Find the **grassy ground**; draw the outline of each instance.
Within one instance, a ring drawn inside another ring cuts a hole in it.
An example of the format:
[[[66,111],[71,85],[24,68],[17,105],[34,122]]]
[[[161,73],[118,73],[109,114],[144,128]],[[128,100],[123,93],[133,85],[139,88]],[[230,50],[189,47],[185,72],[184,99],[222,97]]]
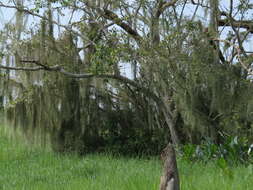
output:
[[[155,158],[149,160],[141,159],[115,158],[109,155],[88,155],[81,158],[77,156],[65,155],[58,155],[51,152],[35,148],[30,149],[21,142],[16,140],[11,140],[4,135],[2,130],[0,130],[0,190],[66,190],[144,190],[158,190],[161,167],[159,160]],[[213,162],[206,165],[199,163],[191,163],[184,160],[179,160],[179,165],[181,181],[181,186],[183,190],[253,190],[253,170],[252,166],[246,167],[242,166],[223,170],[217,167]]]

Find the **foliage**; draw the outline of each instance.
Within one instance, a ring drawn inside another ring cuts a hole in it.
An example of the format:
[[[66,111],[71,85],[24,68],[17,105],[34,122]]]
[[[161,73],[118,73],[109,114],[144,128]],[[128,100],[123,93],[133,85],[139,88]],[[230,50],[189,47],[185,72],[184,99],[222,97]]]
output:
[[[232,165],[232,166],[240,164],[250,165],[253,161],[253,155],[250,150],[251,150],[251,146],[247,141],[247,139],[236,136],[232,137],[233,136],[226,136],[228,137],[224,137],[224,141],[223,143],[218,145],[214,143],[211,139],[204,139],[200,145],[196,145],[188,144],[183,146],[182,149],[182,155],[185,159],[194,161],[198,160],[202,161],[207,162],[213,159],[217,161],[218,166],[225,170],[227,169],[228,165]]]

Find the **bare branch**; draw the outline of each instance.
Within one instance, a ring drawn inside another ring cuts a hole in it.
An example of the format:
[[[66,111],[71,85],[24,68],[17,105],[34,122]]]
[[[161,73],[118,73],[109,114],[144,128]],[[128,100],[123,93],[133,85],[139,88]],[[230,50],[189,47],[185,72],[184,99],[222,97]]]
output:
[[[240,21],[236,20],[235,21],[234,18],[232,23],[234,27],[238,28],[242,28],[246,29],[251,33],[253,33],[253,21],[249,20],[244,20]],[[231,26],[231,21],[230,23],[229,19],[221,19],[218,21],[218,25],[221,26]]]
[[[220,38],[216,38],[212,40],[217,41],[219,41],[230,45],[235,48],[235,49],[237,53],[236,55],[239,62],[243,68],[247,71],[249,75],[253,75],[253,73],[252,69],[247,66],[242,60],[241,57],[241,52],[242,54],[240,47],[227,40],[219,39]]]
[[[59,70],[59,66],[55,65],[57,66],[49,67],[44,66],[30,67],[21,67],[5,66],[0,64],[0,67],[1,69],[12,70],[28,71],[37,71],[42,70],[55,71]]]
[[[160,1],[160,2],[158,6],[157,12],[155,13],[155,17],[158,17],[156,18],[160,17],[160,16],[167,8],[175,5],[178,1],[179,0],[172,0],[168,2]]]
[[[197,0],[197,2],[194,1],[196,0],[191,0],[191,3],[194,5],[200,6],[206,8],[211,8],[207,5],[204,5],[203,2],[204,1],[200,2],[199,1],[200,0]]]
[[[141,37],[136,30],[135,30],[129,25],[117,16],[116,14],[109,10],[105,9],[104,9],[102,13],[102,16],[107,19],[112,21],[123,29],[129,34],[137,41],[140,41],[141,39]]]

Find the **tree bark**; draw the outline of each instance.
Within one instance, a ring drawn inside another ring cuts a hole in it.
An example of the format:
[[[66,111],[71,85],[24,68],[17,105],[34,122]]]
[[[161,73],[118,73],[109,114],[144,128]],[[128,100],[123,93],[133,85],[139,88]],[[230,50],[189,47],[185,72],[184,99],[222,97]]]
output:
[[[173,116],[169,114],[166,108],[166,106],[163,110],[164,117],[167,125],[169,128],[171,138],[173,145],[178,146],[179,144],[179,139],[177,133],[175,129],[175,126],[173,121],[171,117]]]
[[[168,144],[166,148],[163,151],[161,155],[161,158],[164,163],[163,169],[163,173],[160,180],[160,190],[180,190],[180,184],[178,171],[177,167],[175,151],[173,145],[169,144]]]

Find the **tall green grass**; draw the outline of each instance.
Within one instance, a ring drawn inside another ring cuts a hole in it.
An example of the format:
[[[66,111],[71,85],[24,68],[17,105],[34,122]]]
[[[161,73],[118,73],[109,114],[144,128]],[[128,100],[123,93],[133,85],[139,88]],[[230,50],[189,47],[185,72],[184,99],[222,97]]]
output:
[[[161,163],[157,158],[147,159],[138,159],[118,157],[114,157],[106,154],[88,155],[81,157],[74,155],[61,155],[53,153],[50,151],[35,147],[30,148],[22,142],[22,138],[15,139],[7,137],[6,132],[0,129],[0,190],[92,190],[157,190],[159,186],[160,175],[161,171]],[[213,162],[206,164],[197,162],[195,163],[180,159],[178,163],[180,172],[181,186],[183,190],[253,190],[253,170],[252,166],[239,166],[232,168],[221,169]]]

